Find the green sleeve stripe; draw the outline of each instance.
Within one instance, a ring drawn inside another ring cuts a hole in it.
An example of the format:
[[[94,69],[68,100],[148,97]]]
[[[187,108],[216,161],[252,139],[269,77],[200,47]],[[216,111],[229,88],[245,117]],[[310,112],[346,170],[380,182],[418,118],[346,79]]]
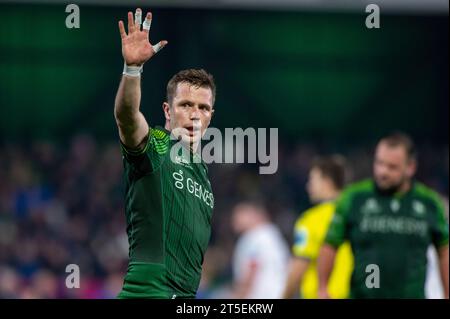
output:
[[[155,147],[166,147],[167,149],[168,145],[167,141],[157,140],[155,140]]]
[[[155,144],[155,149],[158,151],[163,151],[163,152],[167,151],[168,147],[167,145],[161,145]]]
[[[166,153],[169,147],[168,143],[170,139],[166,132],[156,129],[149,128],[149,134],[148,132],[147,142],[144,148],[141,150],[136,151],[128,149],[121,143],[122,148],[125,153],[132,156],[138,156],[143,154],[147,152],[151,144],[153,144],[155,149],[157,153],[161,155]]]
[[[417,182],[415,184],[415,189],[414,189],[416,193],[425,197],[434,198],[438,197],[437,196],[437,193],[428,187],[421,183]]]
[[[347,191],[350,192],[354,193],[365,192],[369,192],[373,191],[373,181],[370,179],[366,179],[359,182],[352,184],[347,187]]]
[[[155,149],[158,154],[162,154],[166,153],[169,148],[167,141],[156,141],[155,145],[154,146]]]
[[[164,139],[168,138],[168,137],[167,133],[159,129],[154,129],[153,131],[153,135],[154,135],[156,139]]]
[[[364,193],[371,192],[373,189],[373,184],[372,180],[368,179],[352,184],[345,189],[340,197],[337,202],[337,206],[340,211],[344,210],[348,213],[351,207],[351,202],[353,199],[355,194],[358,193]]]
[[[154,130],[155,142],[154,147],[157,153],[161,155],[166,154],[169,148],[169,143],[170,139],[169,135],[165,132],[161,130],[157,129]]]
[[[426,186],[420,183],[416,183],[415,192],[418,195],[426,198],[433,202],[436,206],[438,215],[438,220],[439,218],[441,223],[446,223],[446,215],[444,203],[439,194]]]
[[[437,192],[436,192],[424,185],[420,183],[416,183],[415,189],[414,190],[417,195],[427,198],[434,202],[437,207],[439,211],[439,214],[443,214],[444,216],[445,210],[443,202]]]

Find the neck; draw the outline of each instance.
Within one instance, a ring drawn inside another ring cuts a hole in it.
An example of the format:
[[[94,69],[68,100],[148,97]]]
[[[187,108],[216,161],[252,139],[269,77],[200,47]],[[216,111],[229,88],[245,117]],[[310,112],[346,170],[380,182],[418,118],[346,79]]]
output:
[[[258,228],[262,226],[267,224],[267,221],[265,220],[257,220],[249,226],[247,230],[253,230]]]
[[[171,131],[170,125],[169,121],[166,120],[164,127],[166,130]]]
[[[322,202],[326,201],[330,201],[336,199],[339,195],[339,191],[333,188],[327,188],[329,189],[324,189],[323,193]]]
[[[399,188],[397,193],[398,193],[402,195],[406,193],[411,189],[412,185],[412,184],[411,180],[407,180],[409,181],[405,181]]]

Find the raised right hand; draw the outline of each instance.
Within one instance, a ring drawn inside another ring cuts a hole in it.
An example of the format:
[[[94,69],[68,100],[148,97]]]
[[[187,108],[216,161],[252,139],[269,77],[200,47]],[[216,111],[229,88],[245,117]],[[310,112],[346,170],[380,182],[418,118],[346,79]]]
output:
[[[148,12],[145,19],[143,31],[141,28],[139,21],[134,21],[133,13],[128,11],[128,34],[126,34],[123,21],[119,20],[119,27],[122,43],[122,54],[126,64],[130,66],[139,66],[143,64],[165,46],[168,42],[164,40],[153,46],[150,42],[149,37],[149,30],[152,18],[152,14]],[[141,8],[136,10],[137,14],[142,14]]]

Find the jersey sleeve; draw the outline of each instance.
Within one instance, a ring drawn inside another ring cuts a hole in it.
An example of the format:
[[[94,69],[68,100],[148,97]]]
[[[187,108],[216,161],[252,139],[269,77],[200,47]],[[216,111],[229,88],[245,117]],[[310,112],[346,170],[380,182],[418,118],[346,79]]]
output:
[[[149,128],[149,132],[146,139],[146,143],[143,149],[137,151],[128,149],[121,141],[121,150],[124,160],[133,167],[136,173],[143,174],[151,173],[160,167],[164,159],[165,155],[169,150],[170,137],[168,133],[157,128]]]
[[[343,193],[337,201],[335,211],[325,237],[324,243],[328,244],[336,248],[342,244],[347,238],[347,233],[348,217],[351,207],[352,193],[349,191]]]
[[[314,225],[308,221],[310,220],[306,216],[302,216],[297,222],[294,229],[294,241],[292,249],[293,255],[297,257],[304,258],[309,260],[313,260],[317,258],[318,252],[320,248],[320,244],[318,239],[314,231]]]
[[[433,199],[436,208],[436,212],[430,226],[431,230],[431,235],[432,241],[435,247],[438,248],[448,245],[449,239],[449,227],[448,222],[445,217],[445,210],[444,205],[441,199],[436,195]]]

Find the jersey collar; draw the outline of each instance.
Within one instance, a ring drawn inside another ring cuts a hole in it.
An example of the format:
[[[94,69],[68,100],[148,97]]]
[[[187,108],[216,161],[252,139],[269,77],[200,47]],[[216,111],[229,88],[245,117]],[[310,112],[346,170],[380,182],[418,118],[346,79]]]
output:
[[[191,149],[190,152],[191,156],[197,160],[200,159],[201,164],[202,164],[206,171],[208,171],[208,167],[207,166],[197,153],[193,153]],[[167,130],[166,128],[159,125],[156,125],[155,128],[160,130],[163,131],[170,136],[171,135],[171,131]]]

